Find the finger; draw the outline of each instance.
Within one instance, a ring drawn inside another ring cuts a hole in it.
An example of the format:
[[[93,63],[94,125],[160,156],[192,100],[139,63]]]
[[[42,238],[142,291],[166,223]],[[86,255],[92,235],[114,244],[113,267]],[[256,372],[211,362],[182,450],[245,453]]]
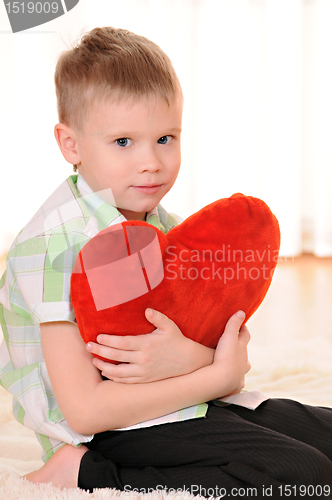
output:
[[[112,380],[120,380],[138,376],[138,369],[137,365],[129,363],[112,364],[99,359],[100,358],[94,358],[92,362],[94,366],[100,370],[102,375]]]
[[[150,308],[149,308],[145,310],[145,315],[147,320],[154,325],[158,329],[163,330],[172,324],[175,325],[173,321],[167,317],[167,316],[160,312]]]
[[[97,340],[98,344],[104,345],[108,347],[126,351],[133,351],[138,350],[140,345],[141,341],[140,337],[144,337],[144,335],[139,335],[135,336],[129,335],[117,335],[99,334],[96,340]]]
[[[142,380],[138,377],[119,378],[118,378],[115,377],[111,379],[113,382],[125,384],[136,384],[144,382],[144,380]]]
[[[116,361],[124,363],[131,363],[135,362],[136,357],[137,353],[136,351],[125,351],[118,349],[101,345],[95,343],[89,342],[86,347],[87,350],[93,354],[112,361]]]

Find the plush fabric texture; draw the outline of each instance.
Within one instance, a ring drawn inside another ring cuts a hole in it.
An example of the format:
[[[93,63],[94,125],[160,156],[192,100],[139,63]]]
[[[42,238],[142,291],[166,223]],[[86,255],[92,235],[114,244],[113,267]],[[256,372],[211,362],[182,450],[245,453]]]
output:
[[[77,258],[71,280],[71,297],[80,331],[85,342],[96,341],[97,334],[134,335],[152,332],[155,327],[145,319],[144,310],[149,307],[164,313],[176,323],[184,335],[209,347],[215,347],[230,316],[241,308],[246,312],[246,322],[259,306],[267,293],[278,258],[280,235],[278,222],[268,207],[262,200],[236,193],[232,197],[219,200],[205,207],[165,234],[155,227],[140,221],[127,221],[110,227],[100,232],[85,245]]]

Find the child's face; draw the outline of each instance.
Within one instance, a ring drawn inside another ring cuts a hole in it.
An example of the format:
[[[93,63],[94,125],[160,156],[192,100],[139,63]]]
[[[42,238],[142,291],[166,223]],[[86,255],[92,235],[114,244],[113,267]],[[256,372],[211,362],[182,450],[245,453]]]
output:
[[[141,99],[132,99],[116,103],[108,101],[104,104],[95,104],[90,111],[82,133],[76,134],[76,148],[80,161],[78,165],[79,171],[91,188],[95,191],[111,188],[116,207],[128,219],[144,220],[145,214],[156,206],[174,184],[179,171],[181,158],[180,147],[180,140],[182,116],[182,99],[176,99],[169,106],[162,97],[149,96]]]

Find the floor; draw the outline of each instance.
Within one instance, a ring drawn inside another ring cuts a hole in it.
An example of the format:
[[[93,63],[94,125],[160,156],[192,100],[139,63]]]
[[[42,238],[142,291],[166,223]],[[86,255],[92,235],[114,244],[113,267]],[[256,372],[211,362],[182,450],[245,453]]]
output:
[[[297,258],[284,258],[279,262],[270,288],[263,302],[252,318],[248,322],[253,342],[258,341],[262,345],[268,343],[277,337],[282,341],[289,340],[307,339],[316,336],[332,339],[332,323],[330,318],[332,301],[332,258],[318,258],[311,255],[304,255]]]

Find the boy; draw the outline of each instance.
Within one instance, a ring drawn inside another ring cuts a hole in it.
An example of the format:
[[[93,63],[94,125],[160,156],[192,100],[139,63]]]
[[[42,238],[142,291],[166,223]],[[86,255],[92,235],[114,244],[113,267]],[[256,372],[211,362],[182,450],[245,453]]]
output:
[[[76,256],[82,246],[103,228],[126,219],[146,220],[166,232],[179,222],[158,204],[175,182],[180,166],[180,141],[183,93],[168,57],[152,42],[123,30],[104,28],[93,30],[84,36],[79,45],[60,56],[55,75],[60,123],[55,128],[56,139],[66,160],[78,169],[78,176],[72,176],[55,192],[17,238],[8,254],[7,273],[1,283],[2,323],[6,344],[1,347],[1,384],[15,395],[14,412],[19,421],[35,430],[44,449],[46,464],[42,469],[26,476],[30,481],[51,483],[64,487],[80,487],[91,491],[94,487],[139,488],[192,488],[195,484],[205,488],[255,486],[262,496],[264,485],[282,489],[283,484],[327,485],[332,483],[332,450],[326,439],[326,430],[312,429],[312,418],[319,418],[331,432],[331,412],[327,409],[306,409],[294,402],[266,401],[254,412],[236,406],[222,407],[198,404],[242,390],[249,365],[247,354],[249,334],[246,328],[240,328],[244,315],[240,312],[232,316],[215,351],[186,339],[170,319],[158,312],[147,309],[146,317],[157,329],[150,335],[120,338],[101,335],[97,343],[85,346],[78,331],[70,301],[70,276]],[[188,421],[128,430],[117,430],[193,406],[191,417]],[[115,366],[93,358],[91,352],[122,362]],[[300,462],[306,469],[298,471]]]

